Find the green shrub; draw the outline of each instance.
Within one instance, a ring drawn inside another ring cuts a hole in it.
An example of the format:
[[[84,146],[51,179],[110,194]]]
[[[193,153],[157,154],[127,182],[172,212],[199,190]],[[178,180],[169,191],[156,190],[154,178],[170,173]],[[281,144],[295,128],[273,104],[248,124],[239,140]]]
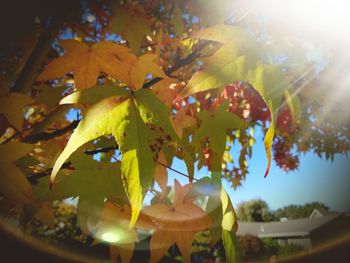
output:
[[[264,255],[265,251],[264,244],[260,238],[256,236],[250,234],[246,234],[246,235],[240,237],[239,241],[242,249],[242,255],[244,260],[253,259],[259,258],[260,257]]]
[[[305,247],[301,245],[295,244],[289,244],[279,247],[278,253],[278,257],[282,258],[287,257],[292,255],[297,254],[305,250]]]
[[[268,256],[276,255],[278,254],[279,246],[277,240],[270,238],[263,238],[262,241],[264,245],[265,249],[265,254]]]

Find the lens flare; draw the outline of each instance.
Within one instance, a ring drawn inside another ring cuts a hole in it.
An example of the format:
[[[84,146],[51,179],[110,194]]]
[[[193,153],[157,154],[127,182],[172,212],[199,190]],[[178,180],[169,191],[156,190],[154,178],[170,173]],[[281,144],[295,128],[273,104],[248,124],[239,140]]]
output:
[[[101,239],[109,243],[115,243],[119,241],[120,239],[119,235],[115,232],[106,232],[103,234],[102,235]]]

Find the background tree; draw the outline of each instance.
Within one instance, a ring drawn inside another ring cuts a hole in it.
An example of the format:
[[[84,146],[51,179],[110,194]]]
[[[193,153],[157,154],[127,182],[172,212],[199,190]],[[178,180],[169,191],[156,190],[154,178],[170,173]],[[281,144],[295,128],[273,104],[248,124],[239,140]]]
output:
[[[305,218],[309,217],[314,210],[315,209],[319,210],[319,212],[323,213],[327,213],[329,210],[329,206],[328,208],[325,204],[318,202],[313,202],[311,203],[307,203],[303,205],[289,205],[278,209],[273,213],[276,219],[278,220],[283,217],[290,219]]]
[[[273,221],[274,219],[273,215],[270,210],[267,203],[264,201],[260,199],[255,199],[244,202],[241,202],[236,209],[237,217],[239,220],[249,222],[266,222]]]
[[[255,142],[254,131],[262,128],[267,159],[265,177],[268,173],[273,158],[284,171],[297,169],[300,153],[311,151],[330,160],[337,153],[346,154],[349,150],[349,120],[346,108],[350,96],[345,92],[329,105],[317,94],[326,94],[330,86],[343,87],[345,82],[339,70],[321,70],[317,62],[308,60],[309,55],[298,39],[284,39],[276,30],[272,21],[259,25],[254,14],[247,17],[245,7],[238,1],[135,1],[30,1],[26,2],[14,0],[2,5],[0,17],[1,34],[5,40],[1,43],[0,142],[0,190],[3,213],[12,215],[15,210],[16,219],[24,226],[39,216],[44,222],[53,216],[52,201],[79,197],[77,204],[77,221],[84,234],[94,234],[96,242],[109,242],[111,259],[121,258],[124,263],[131,260],[139,232],[150,232],[150,260],[156,262],[162,259],[170,247],[176,245],[185,261],[190,261],[192,242],[196,233],[208,229],[212,247],[222,239],[228,263],[238,261],[236,230],[237,224],[232,204],[221,181],[226,179],[234,189],[238,187],[248,174],[248,163]],[[181,176],[188,178],[188,184],[182,185],[175,179],[173,200],[166,199],[168,186],[167,169],[173,169]],[[177,171],[171,165],[176,157],[187,165],[187,173]],[[194,176],[195,169],[207,168],[210,172],[210,177],[199,179]],[[193,201],[202,195],[209,200],[205,211]],[[147,193],[157,196],[151,205],[143,204]],[[238,147],[239,156],[234,160],[231,149]],[[336,62],[324,54],[324,59],[331,65]],[[255,219],[264,219],[263,213],[256,212]]]

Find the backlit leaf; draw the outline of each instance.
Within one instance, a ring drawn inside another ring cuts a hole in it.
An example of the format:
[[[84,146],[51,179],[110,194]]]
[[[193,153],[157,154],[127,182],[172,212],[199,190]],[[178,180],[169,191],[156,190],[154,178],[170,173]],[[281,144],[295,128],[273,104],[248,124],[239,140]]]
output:
[[[151,237],[151,242],[150,246],[151,252],[151,262],[158,262],[165,254],[171,245],[176,244],[185,260],[185,262],[190,262],[190,258],[193,238],[196,233],[209,227],[212,221],[210,219],[200,207],[195,204],[193,198],[186,198],[190,185],[181,186],[178,181],[175,180],[175,188],[173,205],[158,203],[143,209],[144,213],[153,219],[157,223],[158,227]]]
[[[10,93],[10,94],[3,96],[5,97],[0,97],[0,114],[2,113],[6,117],[8,121],[16,130],[21,131],[24,117],[24,107],[28,105],[33,102],[31,98],[23,94],[17,93]]]
[[[151,28],[152,22],[145,14],[142,8],[136,8],[131,5],[121,5],[117,4],[112,6],[111,7],[113,13],[113,17],[109,22],[109,27],[111,31],[119,34],[123,36],[128,42],[130,47],[136,54],[138,53],[143,40],[146,35],[152,35]]]
[[[199,70],[193,75],[185,89],[180,93],[179,97],[183,98],[198,92],[221,87],[227,84],[246,79],[246,75],[249,69],[255,67],[255,65],[258,60],[256,44],[255,43],[248,33],[241,28],[221,24],[219,25],[204,29],[195,34],[194,38],[204,39],[219,42],[223,44],[223,46],[211,56],[202,59],[203,64],[203,69]]]
[[[225,150],[226,140],[226,136],[228,129],[238,129],[243,127],[244,123],[239,117],[232,113],[227,111],[228,100],[217,108],[215,112],[211,112],[204,110],[199,113],[198,116],[201,121],[201,125],[194,135],[192,140],[192,144],[200,146],[199,142],[207,138],[210,144],[210,148],[214,151],[217,156],[216,158],[220,160],[220,165],[223,154]]]
[[[129,64],[124,62],[118,58],[118,55],[124,54],[129,52],[129,49],[109,41],[104,41],[96,43],[89,47],[86,43],[73,40],[64,40],[59,43],[66,49],[66,54],[50,62],[43,72],[39,75],[38,80],[43,81],[62,77],[69,72],[74,72],[75,87],[78,89],[82,89],[89,88],[96,85],[97,80],[100,73],[103,72],[116,79],[126,82],[128,81],[128,73]]]
[[[132,207],[132,216],[130,224],[132,226],[136,222],[142,203],[143,198],[152,183],[157,155],[162,146],[158,144],[156,139],[164,141],[177,137],[169,120],[168,110],[164,104],[160,101],[148,90],[140,90],[132,94],[130,93],[129,97],[110,97],[99,102],[90,107],[82,120],[72,135],[66,147],[57,160],[53,168],[51,176],[51,182],[53,182],[58,171],[67,158],[81,146],[87,142],[102,136],[111,134],[115,137],[122,155],[122,163],[121,167],[123,183]]]
[[[277,66],[271,65],[259,64],[256,69],[250,70],[248,74],[248,78],[250,83],[259,93],[267,105],[269,109],[271,117],[271,122],[264,139],[264,145],[268,160],[267,170],[266,168],[265,176],[267,176],[270,168],[272,155],[271,149],[276,126],[277,116],[278,111],[281,103],[281,100],[286,91],[289,87],[290,83],[286,79],[283,74],[282,70]]]
[[[32,193],[32,189],[27,179],[20,169],[15,165],[15,161],[24,156],[35,148],[35,146],[30,144],[22,143],[11,142],[0,145],[0,157],[1,155],[0,164],[0,191],[3,196],[13,201],[24,203],[28,204],[33,202]]]

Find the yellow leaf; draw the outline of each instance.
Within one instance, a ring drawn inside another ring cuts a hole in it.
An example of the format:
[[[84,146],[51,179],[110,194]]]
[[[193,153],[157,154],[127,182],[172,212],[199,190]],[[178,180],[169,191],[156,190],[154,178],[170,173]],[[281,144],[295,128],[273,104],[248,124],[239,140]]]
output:
[[[18,93],[9,93],[11,94],[5,95],[6,96],[0,98],[0,113],[4,114],[8,121],[16,130],[21,131],[24,117],[24,113],[23,108],[29,104],[32,103],[32,99],[29,97],[25,95]]]
[[[158,159],[158,163],[156,164],[154,178],[157,183],[161,189],[162,191],[161,198],[163,198],[166,192],[168,177],[168,175],[167,168],[164,165],[168,165],[167,164],[167,163],[163,152],[160,152]],[[163,165],[160,164],[165,164]]]
[[[10,142],[5,144],[0,145],[0,153],[1,157],[0,162],[0,191],[2,195],[11,200],[23,203],[32,203],[32,189],[27,179],[17,166],[16,168],[15,162],[16,160],[30,152],[35,146],[30,144]]]
[[[155,63],[155,60],[157,60],[158,56],[154,54],[146,54],[134,59],[130,66],[131,66],[130,73],[129,72],[130,78],[130,82],[132,86],[135,90],[141,89],[143,84],[145,80],[145,79],[148,74],[152,74],[153,79],[155,77],[168,78],[158,64]]]
[[[64,55],[51,61],[43,72],[39,75],[38,80],[40,81],[44,81],[61,77],[70,72],[74,72],[75,86],[78,89],[83,89],[93,87],[96,83],[100,72],[104,72],[114,78],[127,83],[128,79],[128,74],[129,64],[119,59],[124,54],[131,51],[127,48],[116,44],[111,41],[104,41],[96,43],[90,47],[85,43],[74,40],[65,40],[61,41],[61,45],[66,49],[67,53]]]
[[[195,125],[196,123],[196,119],[186,113],[187,109],[184,107],[177,112],[173,120],[173,124],[176,132],[180,139],[182,138],[183,132],[184,129]]]
[[[160,81],[154,85],[153,85],[151,89],[152,93],[156,95],[163,103],[169,107],[171,107],[175,98],[178,94],[178,89],[176,85],[174,84],[176,80],[169,78],[165,78]]]

